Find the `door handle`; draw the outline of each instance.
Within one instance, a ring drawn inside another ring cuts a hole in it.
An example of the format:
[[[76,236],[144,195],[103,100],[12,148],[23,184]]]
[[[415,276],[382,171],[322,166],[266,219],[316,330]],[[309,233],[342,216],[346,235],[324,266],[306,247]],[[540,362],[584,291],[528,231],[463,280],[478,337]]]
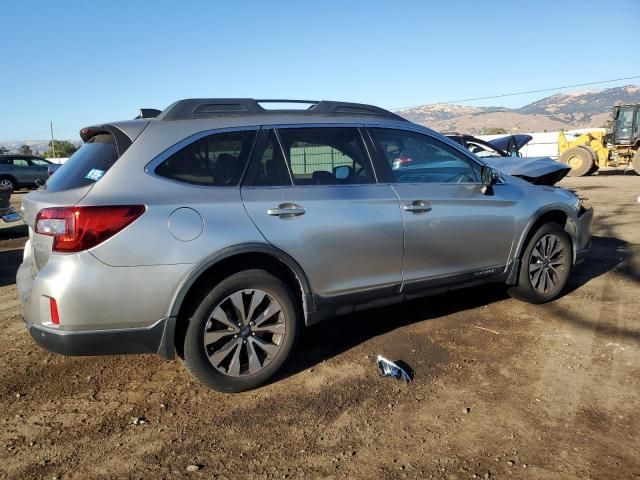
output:
[[[276,208],[268,209],[267,214],[272,216],[287,217],[299,216],[305,213],[305,209],[297,204],[289,203],[283,203]]]
[[[423,213],[431,211],[432,207],[430,203],[422,200],[416,200],[410,204],[406,204],[402,206],[403,211],[408,211],[414,213]]]

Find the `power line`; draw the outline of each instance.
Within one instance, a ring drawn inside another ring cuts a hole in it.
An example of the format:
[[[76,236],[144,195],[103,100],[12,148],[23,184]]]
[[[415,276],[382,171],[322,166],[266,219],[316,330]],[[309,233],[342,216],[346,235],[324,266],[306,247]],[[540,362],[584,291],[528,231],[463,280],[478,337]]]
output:
[[[4,143],[20,141],[27,140],[35,140],[42,141],[42,139],[38,140],[39,139],[35,138],[37,135],[47,134],[51,133],[49,129],[48,130],[40,131],[8,139],[0,140],[0,142],[4,142]],[[69,128],[65,128],[55,127],[54,131],[58,132],[59,131],[68,131],[77,132],[80,130],[77,128],[73,129]]]
[[[640,78],[640,74],[635,76],[599,81],[549,88],[503,94],[488,96],[471,98],[441,102],[437,102],[419,105],[404,107],[397,107],[390,110],[401,110],[415,108],[423,106],[439,104],[446,104],[459,103],[473,101],[490,99],[521,95],[559,90],[578,87],[609,83],[626,80],[636,79]]]
[[[44,130],[46,131],[42,131],[36,132],[22,136],[15,138],[7,140],[5,141],[7,142],[25,140],[33,140],[35,135],[39,135],[44,133],[48,133],[48,130]]]

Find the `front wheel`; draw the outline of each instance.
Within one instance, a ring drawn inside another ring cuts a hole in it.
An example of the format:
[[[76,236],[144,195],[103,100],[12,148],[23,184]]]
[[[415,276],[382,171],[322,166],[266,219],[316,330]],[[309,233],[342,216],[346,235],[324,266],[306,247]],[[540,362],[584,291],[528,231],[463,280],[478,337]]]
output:
[[[569,237],[559,224],[553,223],[548,223],[539,228],[531,238],[522,255],[517,285],[509,288],[509,294],[515,298],[534,304],[544,303],[552,300],[558,296],[566,285],[572,267],[572,249]]]
[[[214,287],[199,304],[187,327],[184,346],[184,358],[186,366],[195,377],[210,388],[224,392],[238,392],[254,388],[264,383],[278,371],[289,357],[298,337],[300,317],[292,292],[280,279],[263,270],[248,270],[230,276]]]
[[[584,176],[589,174],[595,163],[595,160],[591,150],[584,147],[573,147],[568,149],[561,154],[559,159],[561,163],[567,164],[571,169],[568,175],[571,176]]]

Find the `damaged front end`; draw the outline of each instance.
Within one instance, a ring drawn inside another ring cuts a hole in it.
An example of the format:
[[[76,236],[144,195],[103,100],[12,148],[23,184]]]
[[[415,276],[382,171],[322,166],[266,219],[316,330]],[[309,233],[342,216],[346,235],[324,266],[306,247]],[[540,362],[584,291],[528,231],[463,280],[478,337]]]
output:
[[[493,158],[483,158],[484,162],[506,174],[521,178],[535,185],[542,185],[553,186],[562,179],[570,172],[571,168],[548,157],[497,157]]]

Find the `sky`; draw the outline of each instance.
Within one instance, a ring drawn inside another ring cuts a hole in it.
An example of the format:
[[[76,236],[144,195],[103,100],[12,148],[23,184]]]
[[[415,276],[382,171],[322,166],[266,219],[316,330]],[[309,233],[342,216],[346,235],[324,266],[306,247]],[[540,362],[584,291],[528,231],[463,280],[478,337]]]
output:
[[[639,0],[597,1],[449,1],[405,0],[397,2],[377,0],[271,1],[123,1],[95,2],[69,0],[62,2],[0,0],[0,141],[45,139],[51,120],[57,138],[78,139],[78,129],[95,123],[133,118],[141,107],[162,109],[177,99],[199,97],[233,97],[327,99],[371,103],[388,109],[540,89],[640,75],[637,53],[640,6]],[[466,105],[519,107],[556,91],[470,102]],[[639,79],[561,91],[640,84]]]

